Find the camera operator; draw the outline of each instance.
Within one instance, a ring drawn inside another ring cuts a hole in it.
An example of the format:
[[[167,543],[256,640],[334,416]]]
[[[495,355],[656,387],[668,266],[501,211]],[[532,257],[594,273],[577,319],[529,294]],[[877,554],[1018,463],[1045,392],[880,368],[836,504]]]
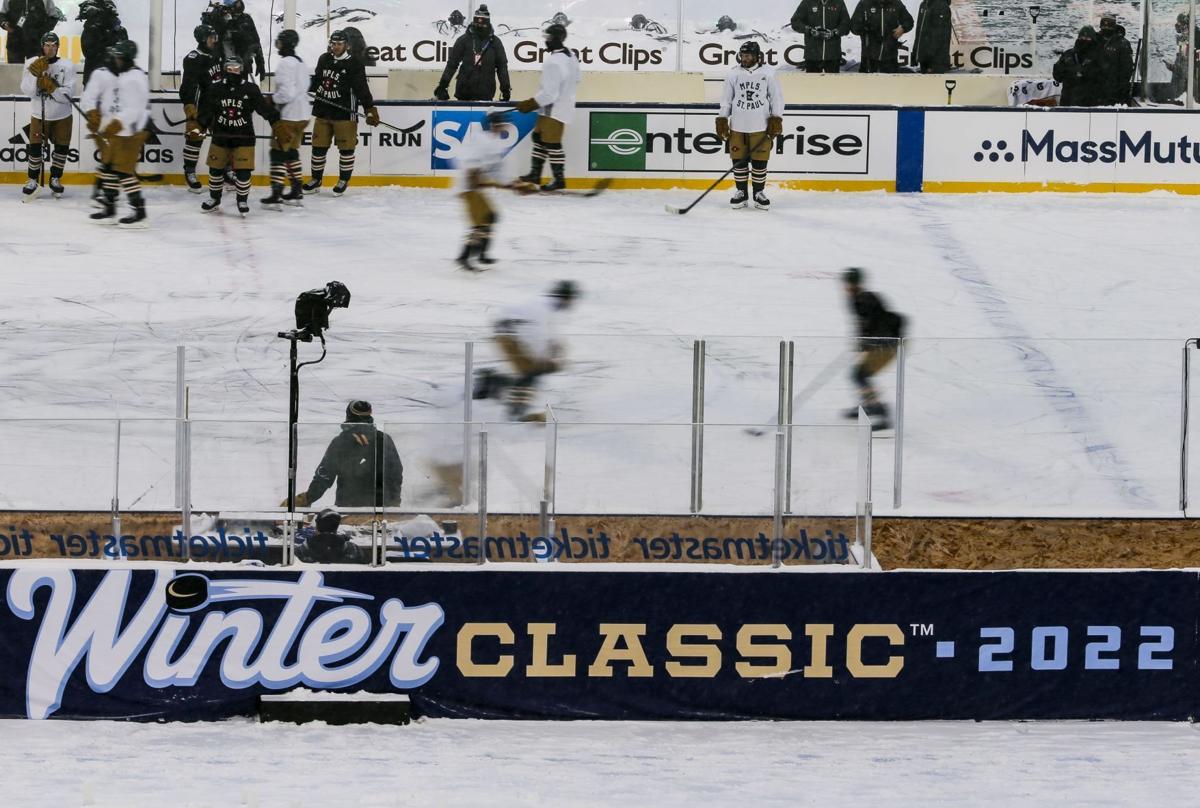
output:
[[[217,32],[221,43],[222,53],[225,58],[236,57],[243,62],[244,72],[248,75],[252,69],[260,80],[266,77],[265,62],[259,34],[252,18],[246,14],[243,0],[212,0],[209,7],[201,16],[202,23],[212,26]]]
[[[863,38],[860,73],[897,73],[899,69],[898,62],[899,40],[905,33],[913,28],[913,20],[911,15],[899,0],[860,0],[851,18],[851,31]]]
[[[296,507],[306,507],[317,501],[336,482],[335,505],[342,507],[378,507],[400,505],[403,476],[403,466],[392,438],[374,426],[371,404],[362,400],[349,403],[341,431],[330,443],[306,491],[298,492],[295,497]],[[288,506],[285,498],[280,507]]]
[[[0,10],[0,26],[7,34],[6,44],[7,60],[9,64],[23,64],[27,59],[38,57],[44,35],[53,30],[58,22],[65,19],[64,14],[57,8],[52,0],[3,0]]]
[[[1091,25],[1080,28],[1073,47],[1063,53],[1053,68],[1053,78],[1062,85],[1060,106],[1097,106],[1103,103],[1105,74],[1102,56],[1096,42],[1098,37],[1095,30]]]
[[[449,100],[448,85],[457,70],[458,76],[455,88],[455,98],[460,101],[492,101],[495,97],[498,77],[502,101],[510,101],[511,87],[507,64],[507,58],[503,43],[494,33],[487,5],[481,5],[475,13],[471,24],[465,33],[456,40],[450,52],[448,61],[434,94],[437,99],[444,101]]]
[[[297,558],[302,562],[331,564],[338,563],[364,563],[366,560],[358,547],[350,541],[348,536],[339,532],[341,515],[333,509],[325,509],[318,514],[315,520],[315,530],[305,543],[297,546],[296,551]]]
[[[839,73],[841,65],[841,39],[850,33],[850,17],[844,0],[807,0],[798,6],[791,19],[791,26],[796,32],[804,34],[805,67],[806,73]]]
[[[81,38],[81,44],[84,57],[84,85],[95,70],[105,64],[108,49],[117,43],[128,39],[127,30],[122,26],[116,7],[111,0],[83,0],[79,7],[77,19],[84,22]]]
[[[912,62],[923,74],[938,74],[950,72],[950,45],[953,23],[950,4],[950,0],[922,0],[918,12],[912,52]]]

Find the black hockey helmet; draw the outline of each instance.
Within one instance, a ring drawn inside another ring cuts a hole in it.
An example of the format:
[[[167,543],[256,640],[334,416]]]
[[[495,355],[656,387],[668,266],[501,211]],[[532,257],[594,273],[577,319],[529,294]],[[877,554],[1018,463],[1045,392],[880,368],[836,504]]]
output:
[[[738,53],[739,62],[741,62],[741,57],[748,54],[754,57],[756,64],[762,64],[764,57],[760,46],[758,42],[753,40],[747,40],[740,47]]]
[[[294,51],[298,45],[300,40],[298,32],[292,29],[285,29],[280,31],[276,38],[276,44],[279,49],[285,51]]]
[[[841,277],[844,284],[851,286],[860,286],[864,277],[864,272],[861,268],[855,267],[850,267],[843,271]]]
[[[716,22],[716,31],[733,31],[737,30],[737,24],[729,15],[724,15]]]
[[[567,37],[567,30],[565,26],[556,22],[548,26],[543,33],[546,45],[551,51],[560,49],[564,47],[564,43]]]
[[[52,31],[45,33],[41,38],[40,43],[43,47],[48,44],[52,44],[56,46],[60,46],[60,40],[57,34]]]
[[[549,297],[558,299],[560,308],[565,308],[579,297],[579,290],[577,284],[571,280],[560,280],[551,289],[548,294]]]
[[[340,513],[333,509],[327,508],[318,513],[315,519],[315,525],[317,532],[327,534],[336,534],[340,526],[342,517]]]
[[[193,34],[197,44],[204,45],[211,36],[217,35],[217,31],[213,26],[206,24],[200,24],[194,28]]]
[[[241,59],[234,54],[225,58],[223,64],[223,72],[230,73],[240,76],[244,74],[245,70],[245,66]]]
[[[348,45],[349,41],[349,38],[344,30],[339,29],[332,32],[329,39],[329,44],[338,43],[343,43]]]
[[[107,49],[107,54],[110,59],[122,59],[127,67],[131,65],[136,59],[138,51],[136,43],[127,39],[118,42],[114,44]]]

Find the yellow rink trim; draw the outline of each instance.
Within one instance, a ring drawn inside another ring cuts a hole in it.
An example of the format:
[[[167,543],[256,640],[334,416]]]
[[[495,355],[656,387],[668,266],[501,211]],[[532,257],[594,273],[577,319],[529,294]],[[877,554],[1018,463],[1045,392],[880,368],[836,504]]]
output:
[[[1051,181],[1043,182],[980,182],[930,181],[923,182],[923,191],[927,193],[984,193],[993,192],[1016,193],[1059,192],[1090,193],[1146,193],[1156,191],[1165,191],[1193,195],[1200,194],[1200,184],[1152,183],[1075,183]]]

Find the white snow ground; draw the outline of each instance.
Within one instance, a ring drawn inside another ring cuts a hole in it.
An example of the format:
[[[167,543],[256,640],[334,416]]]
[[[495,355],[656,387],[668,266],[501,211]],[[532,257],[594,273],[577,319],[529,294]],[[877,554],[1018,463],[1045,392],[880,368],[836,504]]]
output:
[[[429,406],[461,390],[464,339],[483,339],[499,307],[529,299],[563,276],[579,280],[586,294],[568,325],[571,366],[542,390],[560,417],[558,512],[687,512],[692,339],[707,336],[705,510],[714,513],[768,513],[771,501],[773,439],[748,437],[740,426],[773,418],[779,339],[797,339],[796,390],[800,390],[846,347],[851,325],[836,276],[848,264],[867,267],[870,284],[910,318],[902,514],[1059,515],[1177,515],[1181,345],[1196,332],[1198,199],[1168,195],[914,196],[777,192],[772,212],[727,211],[720,193],[684,218],[663,213],[663,203],[688,200],[694,192],[612,192],[595,199],[501,197],[495,271],[472,277],[452,267],[464,224],[459,200],[445,191],[359,188],[343,200],[319,195],[299,210],[203,216],[196,197],[174,187],[148,191],[152,229],[128,232],[88,224],[85,189],[73,186],[65,199],[5,204],[0,250],[0,419],[50,419],[37,422],[0,421],[0,508],[106,509],[112,496],[114,428],[110,422],[63,423],[76,418],[173,418],[176,343],[188,345],[196,509],[268,509],[282,497],[287,397],[286,345],[274,332],[289,327],[295,294],[338,278],[354,293],[350,310],[333,312],[329,359],[303,375],[301,474],[307,480],[350,399],[367,398],[400,446],[406,463],[405,507],[420,511],[441,504],[429,475],[429,457],[462,434],[458,409]],[[853,511],[856,437],[836,416],[854,397],[845,370],[798,411],[795,445],[792,501],[797,514]],[[173,503],[174,424],[126,421],[122,426],[121,503],[129,509],[170,509]],[[492,510],[536,511],[542,481],[543,427],[527,425],[489,426]],[[875,439],[875,513],[891,513],[894,439]],[[484,342],[478,361],[496,361]]]
[[[268,808],[438,806],[596,806],[619,805],[692,806],[777,805],[848,806],[1193,806],[1200,783],[1200,736],[1194,725],[1153,723],[650,723],[427,721],[405,727],[260,725],[249,721],[172,725],[8,720],[0,723],[6,745],[37,765],[13,765],[5,776],[5,804],[30,808],[177,806],[181,808]]]

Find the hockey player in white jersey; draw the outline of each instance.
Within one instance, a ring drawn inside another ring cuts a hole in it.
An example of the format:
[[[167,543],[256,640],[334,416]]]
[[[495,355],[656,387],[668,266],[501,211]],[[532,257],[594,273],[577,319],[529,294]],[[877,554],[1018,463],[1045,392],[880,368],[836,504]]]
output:
[[[540,186],[542,191],[557,191],[565,189],[565,154],[562,143],[565,126],[572,122],[576,105],[577,86],[580,80],[579,59],[564,45],[568,31],[562,24],[553,23],[543,31],[547,52],[543,65],[539,90],[533,98],[519,102],[516,107],[519,112],[538,111],[538,119],[532,135],[533,147],[530,172],[520,179],[529,187],[536,188]],[[545,186],[541,186],[542,171],[548,158],[554,179]]]
[[[579,296],[578,287],[572,280],[558,281],[545,295],[528,304],[504,309],[494,325],[495,341],[511,368],[511,376],[495,375],[477,380],[476,396],[480,396],[479,381],[496,389],[505,389],[509,419],[516,421],[544,421],[544,414],[529,411],[534,387],[541,376],[559,371],[565,361],[565,347],[559,335],[558,322],[563,312],[571,308]]]
[[[134,212],[119,221],[124,227],[144,227],[146,216],[145,205],[136,171],[142,148],[148,135],[150,84],[146,73],[136,66],[137,46],[132,41],[124,40],[109,48],[109,65],[94,72],[85,91],[82,107],[85,111],[96,110],[100,113],[95,132],[101,153],[100,170],[104,193],[101,210],[90,217],[95,221],[110,222],[116,216],[116,200],[123,190]],[[97,96],[93,98],[93,81]]]
[[[280,32],[275,43],[280,59],[275,68],[275,90],[271,99],[280,113],[280,120],[274,124],[270,151],[271,173],[271,194],[262,200],[263,205],[277,210],[283,202],[299,206],[304,196],[299,148],[311,115],[311,105],[307,93],[311,80],[311,70],[295,53],[300,38],[296,31],[288,29]],[[284,192],[284,179],[290,182],[289,192]]]
[[[510,144],[504,137],[508,113],[502,111],[488,114],[481,127],[471,127],[456,153],[455,161],[458,172],[455,188],[466,207],[471,227],[457,262],[459,267],[469,271],[478,272],[495,262],[487,253],[497,215],[484,190],[490,187],[505,187],[502,165]]]
[[[774,69],[764,64],[763,54],[757,42],[751,40],[744,43],[738,53],[738,64],[726,78],[716,125],[717,136],[729,142],[729,153],[734,165],[735,192],[729,203],[734,208],[745,208],[748,202],[747,181],[752,180],[754,205],[760,209],[769,209],[770,200],[764,195],[768,161],[777,136],[781,134],[784,103],[779,82]]]
[[[52,154],[49,187],[56,198],[63,194],[62,178],[65,164],[69,154],[72,135],[72,117],[71,98],[75,85],[75,65],[70,61],[59,57],[59,37],[51,31],[41,38],[41,55],[27,62],[22,73],[21,90],[32,100],[28,154],[28,179],[22,190],[24,202],[35,198],[41,190],[40,178],[44,167],[44,142],[49,141],[52,145]]]

